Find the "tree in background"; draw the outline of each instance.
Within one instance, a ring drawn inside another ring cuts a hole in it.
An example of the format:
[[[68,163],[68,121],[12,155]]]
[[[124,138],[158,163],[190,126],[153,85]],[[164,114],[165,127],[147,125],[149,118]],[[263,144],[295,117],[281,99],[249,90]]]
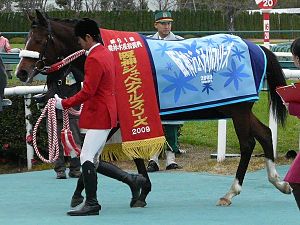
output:
[[[248,9],[253,9],[256,5],[254,0],[178,0],[177,6],[178,5],[179,10],[187,9],[196,11],[200,9],[204,9],[216,11],[221,11],[225,18],[228,25],[227,29],[230,31],[234,31],[234,20],[237,15],[244,11]]]
[[[101,9],[101,3],[104,1],[98,0],[85,0],[84,5],[87,12],[91,12],[100,11]]]
[[[10,0],[0,0],[0,8],[1,12],[11,12],[12,10],[12,1]]]
[[[109,0],[100,0],[100,4],[102,12],[103,11],[110,11],[111,9],[112,2]]]
[[[115,1],[107,0],[95,0],[91,1],[89,0],[85,0],[86,4],[86,11],[94,11],[98,10],[103,11],[110,11],[114,10],[118,11],[135,10],[136,10],[135,0],[113,0]],[[94,6],[95,7],[90,7],[90,6]]]
[[[135,3],[135,1],[133,0],[113,0],[112,3],[112,9],[115,10],[119,11],[132,10],[136,10]]]
[[[47,1],[48,0],[13,0],[15,1],[12,1],[16,3],[15,7],[19,10],[17,11],[32,11],[36,9],[44,10],[46,9]]]
[[[148,0],[137,0],[137,9],[140,10],[148,10],[149,9],[148,6]]]
[[[81,10],[82,9],[82,5],[83,1],[81,0],[55,0],[55,2],[57,5],[65,10],[73,10],[77,12]]]
[[[277,1],[277,4],[275,8],[299,8],[300,6],[300,1],[298,0],[281,0]]]
[[[151,4],[153,6],[154,10],[176,10],[177,8],[178,2],[180,1],[176,0],[149,0],[149,4]]]

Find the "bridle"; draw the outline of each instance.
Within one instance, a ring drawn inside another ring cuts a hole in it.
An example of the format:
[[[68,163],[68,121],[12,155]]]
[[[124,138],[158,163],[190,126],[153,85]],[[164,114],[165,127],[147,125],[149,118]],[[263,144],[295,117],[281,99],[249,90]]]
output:
[[[45,62],[46,58],[45,56],[49,45],[50,40],[52,43],[53,41],[53,36],[52,36],[50,23],[48,23],[48,33],[46,43],[45,41],[44,46],[42,51],[39,55],[38,61],[35,64],[34,70],[38,71],[39,73],[43,73],[46,67],[47,67]]]
[[[47,51],[49,47],[49,43],[51,42],[54,43],[53,39],[55,39],[53,37],[51,25],[49,20],[47,20],[47,29],[48,33],[46,41],[43,45],[43,47],[41,52],[25,50],[21,50],[19,56],[21,58],[26,57],[24,58],[28,58],[37,59],[37,63],[36,61],[33,71],[34,74],[38,74],[39,73],[43,74],[47,74],[46,71],[50,66],[46,65],[46,61],[47,59],[45,56]],[[34,26],[38,26],[37,25],[33,25],[33,27],[34,29]],[[55,51],[56,51],[55,47],[54,50]]]

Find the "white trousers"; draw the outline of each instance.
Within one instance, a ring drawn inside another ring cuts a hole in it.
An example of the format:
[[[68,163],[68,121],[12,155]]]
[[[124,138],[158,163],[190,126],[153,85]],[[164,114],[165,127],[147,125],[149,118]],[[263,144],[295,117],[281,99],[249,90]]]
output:
[[[96,129],[88,129],[87,131],[86,129],[86,134],[84,139],[83,146],[81,151],[80,158],[81,166],[84,162],[89,161],[95,163],[93,164],[97,164],[99,160],[99,157],[105,145],[107,137],[111,129],[102,130]]]
[[[166,157],[166,161],[165,163],[166,167],[171,164],[173,163],[177,163],[175,161],[175,153],[171,151],[165,151]],[[155,156],[154,154],[150,160],[152,160],[156,162],[159,167],[159,159],[158,161],[159,154],[155,154]]]

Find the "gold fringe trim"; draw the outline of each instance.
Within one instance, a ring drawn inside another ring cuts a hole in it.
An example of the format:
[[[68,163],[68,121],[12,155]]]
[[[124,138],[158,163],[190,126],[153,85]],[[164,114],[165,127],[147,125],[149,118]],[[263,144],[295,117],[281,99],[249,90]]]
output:
[[[123,142],[122,145],[123,152],[129,157],[131,158],[135,158],[150,159],[153,155],[161,152],[164,148],[165,143],[166,141],[165,136],[159,136],[161,137],[157,137],[143,140]]]
[[[160,153],[163,151],[166,140],[164,136],[159,136],[161,137],[157,137],[143,140],[133,141],[124,142],[119,144],[107,144],[101,154],[101,159],[107,161],[131,160],[135,158],[149,159],[155,154]]]
[[[105,145],[105,146],[102,153],[101,154],[100,158],[105,161],[118,161],[127,160],[131,160],[133,159],[129,157],[123,152],[122,147],[122,143],[117,143],[112,144],[109,144]]]

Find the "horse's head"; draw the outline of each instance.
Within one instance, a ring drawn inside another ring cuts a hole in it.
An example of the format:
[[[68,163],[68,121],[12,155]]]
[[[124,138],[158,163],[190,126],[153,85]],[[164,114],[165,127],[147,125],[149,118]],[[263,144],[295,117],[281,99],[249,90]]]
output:
[[[20,52],[21,59],[16,71],[16,75],[21,81],[26,82],[31,82],[34,76],[38,74],[43,72],[44,69],[53,64],[59,61],[73,52],[79,49],[79,45],[76,38],[73,33],[73,24],[60,23],[56,21],[50,19],[37,10],[36,11],[36,16],[34,17],[28,15],[28,17],[31,22],[31,28],[28,35],[26,40],[25,49]]]

